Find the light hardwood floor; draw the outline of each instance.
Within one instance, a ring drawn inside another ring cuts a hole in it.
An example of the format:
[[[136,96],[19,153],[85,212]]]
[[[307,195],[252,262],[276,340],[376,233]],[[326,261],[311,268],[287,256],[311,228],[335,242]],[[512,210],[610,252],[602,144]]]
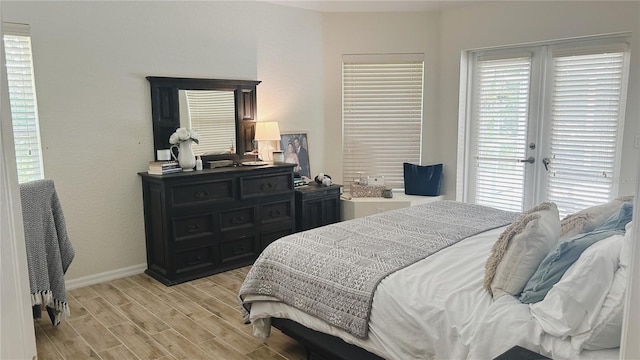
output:
[[[268,341],[262,342],[251,335],[252,326],[242,324],[240,310],[237,300],[237,293],[249,266],[170,287],[165,286],[145,274],[136,275],[69,291],[67,294],[72,316],[54,328],[45,313],[42,319],[35,322],[38,359],[159,359],[163,360],[186,359],[246,360],[250,359],[289,360],[305,360],[305,350],[297,342],[275,329]]]

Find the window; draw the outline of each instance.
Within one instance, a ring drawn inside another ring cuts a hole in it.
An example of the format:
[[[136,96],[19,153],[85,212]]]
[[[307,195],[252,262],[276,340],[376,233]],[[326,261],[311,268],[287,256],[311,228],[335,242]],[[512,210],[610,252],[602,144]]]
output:
[[[29,29],[27,25],[7,23],[3,23],[5,53],[11,113],[12,117],[14,140],[19,183],[40,179],[44,177],[40,139],[33,66]]]
[[[567,42],[523,48],[472,52],[469,67],[470,75],[468,113],[463,132],[468,132],[459,147],[465,157],[464,166],[457,171],[465,179],[463,200],[513,211],[521,211],[543,201],[554,201],[563,216],[589,206],[606,202],[617,195],[615,177],[619,175],[620,150],[628,72],[628,47],[626,37],[615,37],[588,41]]]
[[[592,205],[606,202],[616,195],[616,183],[612,180],[619,175],[619,151],[622,120],[621,112],[625,90],[625,51],[612,50],[583,54],[553,52],[553,67],[554,77],[552,86],[550,152],[551,157],[547,177],[547,191],[549,199],[555,202],[566,213],[572,213]]]
[[[475,176],[475,203],[499,208],[510,211],[522,211],[524,198],[525,176],[523,170],[524,164],[516,160],[525,159],[531,64],[531,56],[505,58],[487,58],[479,60],[476,68],[474,93],[476,101],[473,109],[475,122],[474,126],[476,141],[473,142],[476,163]]]
[[[398,54],[396,55],[344,55],[343,63],[343,181],[347,190],[353,181],[361,176],[384,176],[386,186],[393,188],[403,188],[403,162],[420,164],[423,103],[423,54]]]

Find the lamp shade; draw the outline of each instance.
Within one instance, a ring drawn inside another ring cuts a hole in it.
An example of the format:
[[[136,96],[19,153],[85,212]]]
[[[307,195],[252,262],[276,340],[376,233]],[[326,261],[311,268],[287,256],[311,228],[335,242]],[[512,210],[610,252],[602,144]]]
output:
[[[256,122],[255,140],[262,141],[277,141],[281,140],[280,132],[278,122],[274,121],[265,121],[263,122]]]

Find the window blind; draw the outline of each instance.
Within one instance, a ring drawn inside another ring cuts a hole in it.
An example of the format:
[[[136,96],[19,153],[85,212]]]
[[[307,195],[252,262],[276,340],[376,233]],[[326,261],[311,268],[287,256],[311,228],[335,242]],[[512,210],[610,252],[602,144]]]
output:
[[[475,71],[472,118],[474,118],[473,145],[475,167],[472,179],[475,183],[474,203],[511,211],[523,211],[525,179],[524,163],[518,161],[525,158],[526,149],[531,67],[531,55],[520,57],[497,59],[479,59]]]
[[[386,186],[393,188],[404,188],[403,162],[419,164],[421,157],[421,144],[423,101],[423,54],[418,54],[379,55],[352,55],[343,57],[343,180],[346,190],[353,181],[361,176],[384,176]]]
[[[200,137],[200,143],[194,146],[194,152],[199,155],[208,153],[218,154],[235,146],[235,140],[236,136],[235,127],[235,104],[234,93],[231,91],[211,91],[185,90],[187,98],[191,128],[195,130]]]
[[[613,197],[618,132],[623,84],[623,73],[625,52],[611,52],[575,55],[561,54],[554,56],[553,67],[554,75],[552,99],[551,154],[548,176],[548,198],[557,204],[562,216],[607,201]]]
[[[41,152],[38,114],[30,37],[29,32],[29,27],[25,25],[3,23],[5,53],[10,105],[12,118],[16,158],[19,182],[23,182],[42,179],[44,175]]]

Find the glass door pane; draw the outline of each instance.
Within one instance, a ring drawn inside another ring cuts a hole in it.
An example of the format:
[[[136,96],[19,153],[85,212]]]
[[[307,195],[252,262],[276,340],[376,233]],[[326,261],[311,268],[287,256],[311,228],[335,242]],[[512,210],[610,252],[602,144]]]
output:
[[[471,177],[472,181],[471,198],[474,203],[512,211],[522,211],[525,199],[526,165],[530,163],[520,161],[527,157],[527,135],[529,112],[529,100],[531,69],[531,56],[513,58],[480,60],[476,61],[473,95],[473,142],[472,149],[475,166]]]

